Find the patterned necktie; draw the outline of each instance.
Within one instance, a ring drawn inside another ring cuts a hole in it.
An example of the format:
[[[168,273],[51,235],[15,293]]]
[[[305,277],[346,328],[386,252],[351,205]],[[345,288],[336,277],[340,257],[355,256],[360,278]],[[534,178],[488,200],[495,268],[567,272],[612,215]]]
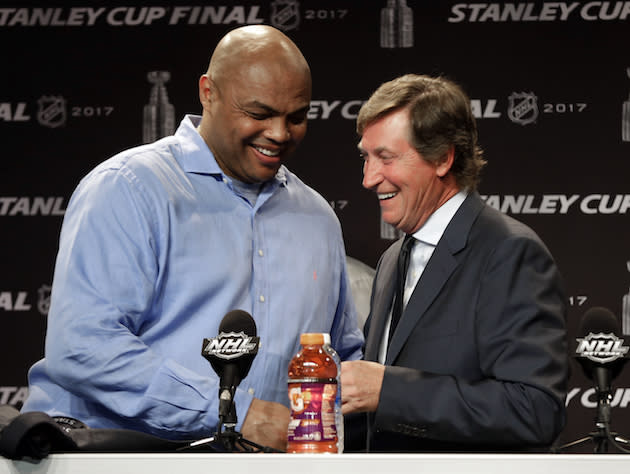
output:
[[[403,311],[403,303],[406,275],[408,267],[412,248],[415,242],[413,235],[407,234],[405,237],[399,254],[397,266],[397,289],[392,312],[392,317],[389,334],[389,341],[391,338],[399,321]]]

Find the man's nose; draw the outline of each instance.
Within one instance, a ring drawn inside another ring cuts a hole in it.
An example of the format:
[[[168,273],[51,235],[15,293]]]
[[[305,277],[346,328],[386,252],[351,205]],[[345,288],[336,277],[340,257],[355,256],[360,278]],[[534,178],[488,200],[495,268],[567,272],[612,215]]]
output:
[[[291,135],[286,118],[280,117],[273,117],[270,121],[269,125],[266,130],[265,137],[276,142],[282,143],[290,140]]]
[[[371,189],[378,185],[382,180],[382,176],[378,160],[371,159],[369,158],[365,158],[363,164],[363,178],[362,183],[363,187],[367,189]]]

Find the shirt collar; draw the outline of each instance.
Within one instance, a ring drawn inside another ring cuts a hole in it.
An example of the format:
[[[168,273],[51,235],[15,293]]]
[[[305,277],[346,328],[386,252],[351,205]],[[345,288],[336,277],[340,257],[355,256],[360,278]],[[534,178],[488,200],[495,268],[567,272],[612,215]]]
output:
[[[422,227],[412,235],[418,240],[436,246],[456,212],[467,196],[467,192],[464,189],[456,194],[443,204],[435,211],[431,215]]]
[[[176,137],[181,138],[180,142],[182,153],[179,160],[184,171],[191,173],[207,174],[232,179],[223,173],[210,149],[197,130],[201,120],[201,116],[197,115],[187,114],[183,119],[175,134]],[[283,164],[274,177],[273,180],[285,186],[287,182],[287,174],[286,169]]]

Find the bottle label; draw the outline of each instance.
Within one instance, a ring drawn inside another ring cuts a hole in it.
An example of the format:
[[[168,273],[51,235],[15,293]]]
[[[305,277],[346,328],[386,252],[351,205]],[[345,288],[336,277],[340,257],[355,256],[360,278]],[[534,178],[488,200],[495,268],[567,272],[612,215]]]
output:
[[[337,433],[335,421],[335,400],[337,393],[337,384],[335,380],[326,379],[326,382],[299,381],[291,380],[288,385],[291,408],[291,420],[289,424],[288,437],[288,442],[298,442],[302,441],[311,442],[330,441],[335,442],[337,438]]]

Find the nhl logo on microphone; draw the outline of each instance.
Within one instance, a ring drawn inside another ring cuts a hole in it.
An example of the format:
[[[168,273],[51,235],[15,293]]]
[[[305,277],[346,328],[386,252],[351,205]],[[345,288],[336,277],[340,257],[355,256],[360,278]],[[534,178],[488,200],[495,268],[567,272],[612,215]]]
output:
[[[628,352],[630,348],[623,345],[624,339],[618,338],[614,333],[589,333],[585,338],[576,338],[577,341],[576,356],[586,358],[596,363],[604,364],[612,362],[620,358],[624,358]]]
[[[202,353],[205,356],[211,355],[223,359],[228,360],[240,357],[248,354],[253,355],[257,353],[258,347],[258,342],[259,338],[255,336],[249,336],[242,332],[234,332],[220,333],[217,338],[204,339],[204,347]]]

